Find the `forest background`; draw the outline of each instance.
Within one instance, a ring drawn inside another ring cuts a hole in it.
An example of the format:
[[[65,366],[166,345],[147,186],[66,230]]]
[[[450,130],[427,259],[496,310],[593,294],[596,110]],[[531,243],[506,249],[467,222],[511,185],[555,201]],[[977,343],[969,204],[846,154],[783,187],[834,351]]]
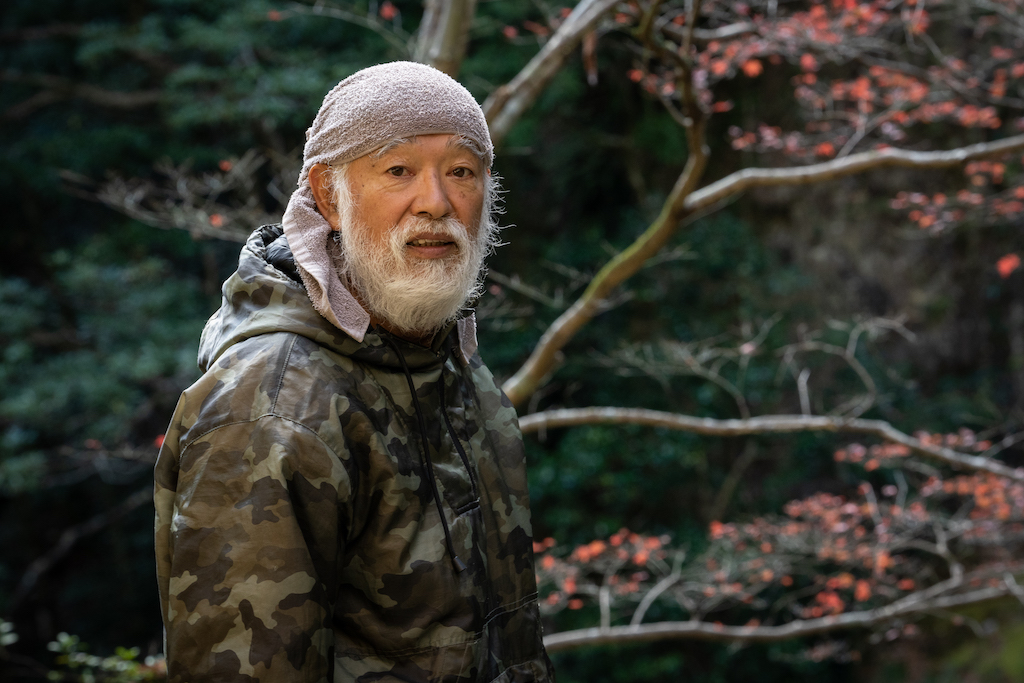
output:
[[[427,2],[329,3],[13,0],[0,27],[3,240],[0,267],[0,673],[3,680],[159,680],[160,627],[151,543],[151,464],[179,392],[195,380],[198,337],[249,229],[276,220],[294,182],[304,132],[327,90],[348,74],[377,62],[413,57],[451,71],[485,104],[498,145],[495,169],[507,190],[505,246],[492,258],[487,292],[478,304],[482,354],[524,416],[545,625],[560,681],[1019,680],[1024,677],[1024,625],[1018,585],[1024,513],[1020,448],[1024,400],[1024,280],[1019,269],[1024,98],[1024,24],[1019,3],[1009,1],[645,2]],[[431,50],[427,36],[467,37]]]

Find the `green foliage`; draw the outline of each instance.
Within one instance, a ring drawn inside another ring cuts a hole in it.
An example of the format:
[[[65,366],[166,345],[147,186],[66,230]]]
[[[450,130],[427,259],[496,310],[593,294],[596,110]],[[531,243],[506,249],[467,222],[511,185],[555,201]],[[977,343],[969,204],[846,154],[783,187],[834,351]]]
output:
[[[49,291],[42,290],[19,278],[0,279],[0,312],[11,310],[0,325],[0,336],[5,342],[0,374],[6,391],[0,401],[0,419],[4,427],[0,448],[0,475],[6,487],[25,486],[32,466],[45,467],[39,452],[62,445],[82,445],[87,438],[112,445],[133,441],[146,443],[161,432],[141,433],[137,432],[150,416],[145,405],[155,383],[170,380],[176,386],[184,386],[197,375],[194,359],[198,335],[208,304],[192,280],[171,276],[171,265],[153,257],[137,263],[121,264],[88,260],[83,249],[76,252],[56,251],[51,258],[53,280]]]
[[[118,647],[114,655],[106,657],[88,654],[88,644],[80,641],[79,637],[62,632],[57,635],[57,639],[48,644],[48,649],[57,654],[55,661],[59,668],[50,672],[46,679],[52,681],[63,681],[79,683],[139,683],[166,679],[162,658],[148,657],[139,662],[140,648],[130,648]]]

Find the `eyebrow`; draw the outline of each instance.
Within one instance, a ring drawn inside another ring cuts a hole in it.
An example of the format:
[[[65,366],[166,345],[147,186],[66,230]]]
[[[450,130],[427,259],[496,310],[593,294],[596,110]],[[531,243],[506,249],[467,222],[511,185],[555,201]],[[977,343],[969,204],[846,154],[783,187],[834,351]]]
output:
[[[458,134],[454,134],[449,140],[446,146],[450,148],[458,148],[466,150],[472,153],[480,159],[483,160],[484,154],[479,145],[474,140]]]
[[[408,138],[396,138],[387,143],[377,150],[371,153],[371,155],[374,159],[378,160],[399,146],[413,142],[416,137],[410,137]]]
[[[461,149],[469,152],[475,156],[482,162],[485,156],[479,145],[471,139],[458,134],[452,134],[446,145],[447,148],[452,148]],[[372,158],[379,160],[396,148],[414,142],[419,136],[413,136],[411,137],[399,138],[393,139],[371,154]]]

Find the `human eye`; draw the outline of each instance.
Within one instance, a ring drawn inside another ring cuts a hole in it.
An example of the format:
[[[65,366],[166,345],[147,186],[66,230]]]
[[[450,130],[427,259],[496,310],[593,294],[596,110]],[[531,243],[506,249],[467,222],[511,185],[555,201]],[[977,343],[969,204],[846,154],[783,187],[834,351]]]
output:
[[[459,166],[452,170],[452,175],[458,178],[471,178],[474,174],[471,168]]]
[[[396,177],[401,177],[409,174],[409,170],[403,166],[391,166],[386,172],[390,175]]]

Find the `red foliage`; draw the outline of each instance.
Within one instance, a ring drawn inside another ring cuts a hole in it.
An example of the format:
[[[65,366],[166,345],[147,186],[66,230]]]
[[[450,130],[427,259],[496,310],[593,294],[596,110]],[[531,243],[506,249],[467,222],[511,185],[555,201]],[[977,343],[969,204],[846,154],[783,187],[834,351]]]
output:
[[[389,0],[385,0],[381,5],[379,9],[379,14],[385,21],[393,21],[399,14],[398,8]]]
[[[1007,278],[1021,265],[1021,258],[1016,254],[1007,254],[999,259],[996,264],[997,271],[1002,278]]]
[[[781,600],[790,619],[815,619],[879,607],[913,592],[935,588],[952,570],[945,558],[965,548],[977,561],[976,543],[988,547],[980,564],[973,565],[973,585],[1000,585],[998,560],[1012,560],[1015,545],[1024,535],[1024,484],[991,474],[968,474],[943,479],[937,476],[920,477],[916,487],[901,476],[877,490],[866,480],[849,495],[820,493],[785,504],[784,515],[759,517],[744,523],[713,521],[708,526],[708,549],[681,568],[670,568],[686,554],[666,547],[669,538],[639,535],[624,528],[610,537],[579,545],[567,553],[548,539],[537,545],[544,550],[537,575],[547,591],[544,610],[579,609],[606,590],[619,607],[634,604],[671,570],[682,574],[664,593],[698,620],[713,612],[738,615],[736,623],[750,623],[749,609],[763,610],[775,600]],[[854,444],[835,452],[836,462],[867,467],[872,461],[888,468],[905,463],[912,451],[900,444]],[[992,447],[966,428],[954,434],[916,434],[924,443],[976,453]]]

